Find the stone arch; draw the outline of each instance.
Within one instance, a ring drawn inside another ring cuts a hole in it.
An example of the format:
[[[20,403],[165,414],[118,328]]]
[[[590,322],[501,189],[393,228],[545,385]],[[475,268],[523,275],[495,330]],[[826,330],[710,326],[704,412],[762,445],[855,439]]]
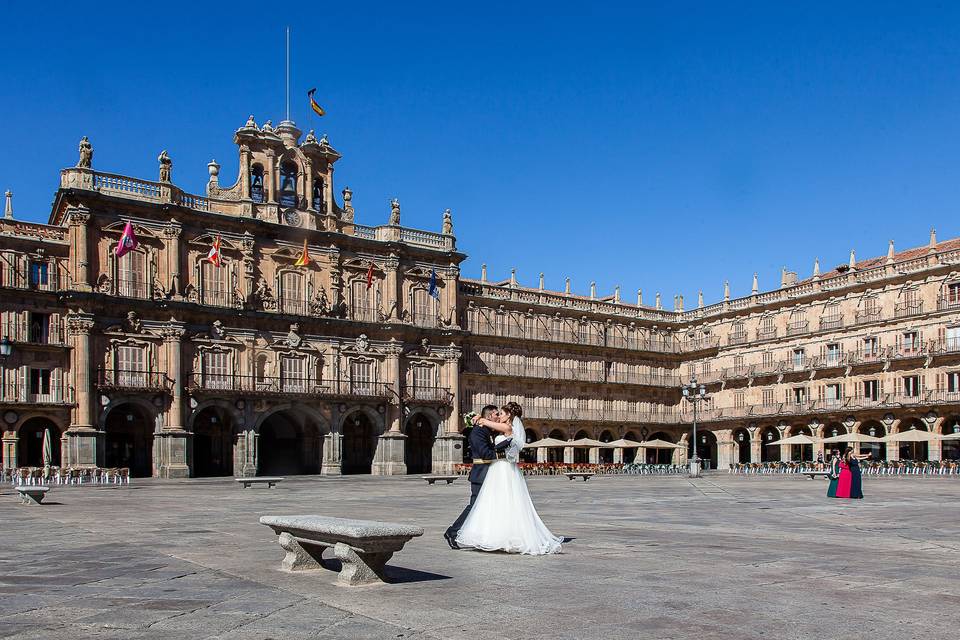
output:
[[[552,463],[560,463],[564,462],[564,455],[565,449],[558,447],[552,447],[547,449],[546,450],[546,461]],[[567,436],[566,429],[557,427],[553,429],[549,432],[548,437],[559,440],[565,441],[569,439]]]
[[[576,464],[585,464],[589,463],[589,448],[583,447],[574,447],[573,452],[573,462]],[[576,432],[573,440],[577,440],[583,438],[591,438],[591,435],[587,429],[581,429]]]
[[[943,440],[941,443],[941,460],[960,460],[960,440]],[[946,417],[941,425],[940,431],[941,435],[950,435],[960,433],[960,415],[955,414]]]
[[[325,420],[314,410],[302,405],[291,405],[290,403],[270,409],[259,417],[254,429],[259,434],[257,448],[257,475],[283,475],[316,474],[320,472]]]
[[[356,406],[347,410],[343,415],[339,424],[339,431],[341,435],[341,450],[342,454],[341,473],[345,475],[354,474],[371,474],[379,437],[383,432],[383,419],[377,412],[366,406]]]
[[[771,446],[769,443],[780,439],[781,435],[780,430],[775,426],[771,425],[760,429],[760,447],[761,461],[766,462],[773,462],[781,460],[781,454],[780,447],[775,444]]]
[[[888,434],[888,429],[881,421],[875,420],[868,420],[857,426],[857,432],[866,435],[877,437],[883,437]],[[874,459],[879,460],[884,460],[887,456],[887,443],[879,442],[881,443],[860,443],[860,453],[872,453]]]
[[[158,429],[159,418],[155,406],[143,399],[130,397],[111,401],[102,413],[100,419],[101,428],[104,433],[104,442],[103,465],[109,468],[129,468],[131,475],[135,477],[149,477],[155,474],[154,434]]]
[[[898,442],[900,443],[891,443],[899,447],[899,460],[905,460],[924,461],[928,459],[929,455],[929,442]],[[897,433],[902,433],[913,430],[930,431],[929,427],[922,419],[916,418],[907,418],[900,421],[897,429]]]
[[[737,456],[736,458],[739,463],[751,463],[751,451],[752,439],[749,430],[743,427],[734,430],[732,434],[732,440],[737,450]]]
[[[646,462],[649,464],[672,464],[674,456],[674,449],[646,449]],[[673,443],[676,443],[676,438],[672,435],[664,431],[658,431],[650,435],[646,440],[661,440]]]
[[[428,474],[432,472],[433,446],[443,420],[437,411],[430,407],[418,407],[413,409],[404,422],[404,427],[403,431],[407,438],[404,443],[404,459],[408,474]]]
[[[707,469],[716,469],[718,464],[718,444],[716,436],[713,432],[707,429],[698,429],[696,434],[697,442],[697,456],[703,461],[702,468]],[[692,440],[688,442],[688,459],[693,458],[693,443]]]
[[[622,454],[622,459],[624,464],[630,464],[636,461],[636,459],[638,448],[624,448]],[[641,439],[633,430],[629,430],[623,435],[623,439],[635,442],[641,441]]]
[[[612,464],[614,460],[614,449],[610,448],[600,448],[598,451],[598,459],[601,464]],[[615,440],[614,433],[608,429],[602,431],[597,439],[602,442],[611,442]]]
[[[190,455],[189,460],[192,477],[233,476],[236,440],[242,431],[243,419],[234,406],[223,400],[210,399],[198,404],[189,417],[187,428],[193,435],[190,445]]]
[[[520,458],[521,462],[530,463],[536,462],[537,454],[536,450],[525,447],[520,451]],[[525,429],[525,439],[527,444],[533,443],[540,439],[540,437],[536,430],[529,427]]]
[[[811,462],[814,460],[814,444],[795,444],[790,446],[790,460],[796,462],[806,461]],[[815,434],[814,427],[802,424],[789,425],[786,430],[786,436],[791,437],[797,435],[805,435],[812,438]]]
[[[51,457],[50,466],[61,466],[61,429],[50,417],[38,415],[24,419],[17,429],[17,466],[38,467],[43,466],[43,443],[45,431],[50,430]]]

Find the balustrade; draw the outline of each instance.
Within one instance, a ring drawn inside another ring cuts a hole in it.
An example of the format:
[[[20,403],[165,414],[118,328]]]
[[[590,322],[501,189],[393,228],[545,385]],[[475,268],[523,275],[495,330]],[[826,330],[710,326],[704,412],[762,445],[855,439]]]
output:
[[[101,389],[109,390],[113,389],[168,392],[172,389],[173,381],[167,377],[166,372],[122,369],[106,369],[98,368],[97,386]]]
[[[0,386],[0,403],[9,404],[63,405],[74,405],[74,387],[61,382],[44,381],[39,384],[30,384],[29,382],[9,381]]]

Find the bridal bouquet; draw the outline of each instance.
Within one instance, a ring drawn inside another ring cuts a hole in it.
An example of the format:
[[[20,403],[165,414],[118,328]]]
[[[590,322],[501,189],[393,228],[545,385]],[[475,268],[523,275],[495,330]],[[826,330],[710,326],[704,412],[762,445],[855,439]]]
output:
[[[472,422],[475,417],[478,416],[476,412],[471,411],[463,415],[463,420],[465,428],[470,428],[474,426]]]

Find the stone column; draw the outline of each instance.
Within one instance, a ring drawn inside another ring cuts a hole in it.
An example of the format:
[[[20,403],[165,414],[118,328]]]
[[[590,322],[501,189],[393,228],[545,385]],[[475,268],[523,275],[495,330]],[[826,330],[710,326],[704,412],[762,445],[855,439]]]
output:
[[[432,456],[434,473],[451,474],[456,464],[462,464],[463,456],[464,438],[460,432],[462,421],[460,411],[461,400],[460,391],[459,369],[462,352],[460,348],[452,344],[442,352],[444,359],[442,371],[441,384],[449,389],[452,396],[448,415],[445,422],[441,424],[438,436],[435,441]]]
[[[333,476],[337,476],[341,475],[342,454],[342,437],[340,433],[333,432],[326,435],[323,447],[323,459],[321,469],[321,475]]]
[[[400,318],[405,305],[403,300],[399,297],[401,289],[399,270],[399,258],[393,253],[384,262],[385,272],[386,298],[385,302],[386,310],[389,311],[388,315],[390,320]]]
[[[613,452],[613,464],[622,464],[623,462],[624,452],[624,448],[616,448]]]
[[[83,291],[92,291],[92,286],[90,282],[89,263],[88,225],[91,218],[89,210],[85,207],[81,206],[68,209],[67,220],[69,228],[71,274],[72,278],[71,288]]]
[[[182,339],[185,333],[185,327],[183,323],[171,321],[162,330],[166,351],[167,375],[172,381],[171,401],[161,430],[155,434],[155,457],[154,465],[159,477],[168,478],[189,477],[191,472],[190,466],[193,461],[187,459],[190,435],[184,428],[184,409],[183,394],[184,382],[182,370]]]
[[[564,447],[563,460],[564,463],[571,464],[574,462],[574,447]]]
[[[762,447],[764,446],[759,430],[754,435],[749,444],[750,448],[750,459],[751,463],[760,463],[762,460]]]
[[[732,431],[728,429],[720,430],[714,432],[717,439],[717,470],[729,470],[730,466],[735,460],[734,452],[736,446],[732,438]]]
[[[180,237],[182,230],[181,225],[171,218],[169,225],[165,228],[163,233],[165,240],[165,251],[167,258],[167,274],[170,282],[162,283],[165,287],[169,286],[171,290],[167,292],[174,296],[180,296],[184,288],[180,270],[181,261],[180,248]]]
[[[928,461],[935,462],[939,462],[942,458],[942,441],[938,439],[928,442]],[[937,417],[932,423],[928,423],[928,427],[931,433],[939,434],[945,421],[945,417]]]
[[[899,442],[886,442],[886,461],[899,461]],[[888,426],[887,435],[895,433],[900,424],[900,420],[896,419]]]
[[[588,463],[593,464],[599,464],[599,457],[600,447],[592,447],[588,449]]]
[[[2,435],[3,465],[3,470],[11,470],[18,467],[18,439],[16,431],[4,431]]]
[[[537,463],[546,463],[548,460],[548,448],[544,447],[536,448],[536,459]]]
[[[76,407],[72,412],[73,421],[66,432],[69,437],[69,444],[63,454],[64,462],[71,466],[97,466],[98,460],[102,463],[103,435],[96,425],[95,401],[96,397],[95,382],[91,373],[93,361],[91,333],[95,325],[94,315],[85,313],[69,313],[66,320],[68,333],[72,347],[70,367],[75,386]]]
[[[250,150],[248,145],[243,144],[239,146],[240,154],[239,163],[241,187],[241,199],[251,199],[250,184]]]
[[[386,426],[384,433],[380,436],[371,471],[371,475],[406,475],[405,452],[406,437],[402,432],[402,392],[400,365],[400,356],[402,352],[402,344],[393,337],[385,349],[387,382],[390,386],[393,397],[391,402],[386,403],[384,414]]]

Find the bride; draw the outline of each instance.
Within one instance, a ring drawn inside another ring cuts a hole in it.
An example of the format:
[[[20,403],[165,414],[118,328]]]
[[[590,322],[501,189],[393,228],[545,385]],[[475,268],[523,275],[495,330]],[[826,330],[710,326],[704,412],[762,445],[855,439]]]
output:
[[[495,444],[512,437],[504,459],[492,462],[474,505],[456,538],[458,544],[488,551],[498,551],[534,555],[540,555],[560,552],[563,539],[552,534],[542,522],[531,500],[526,483],[518,466],[519,453],[525,443],[524,427],[521,420],[522,409],[516,402],[510,402],[503,406],[496,421],[479,418],[473,424],[486,426],[502,434],[496,437]]]

